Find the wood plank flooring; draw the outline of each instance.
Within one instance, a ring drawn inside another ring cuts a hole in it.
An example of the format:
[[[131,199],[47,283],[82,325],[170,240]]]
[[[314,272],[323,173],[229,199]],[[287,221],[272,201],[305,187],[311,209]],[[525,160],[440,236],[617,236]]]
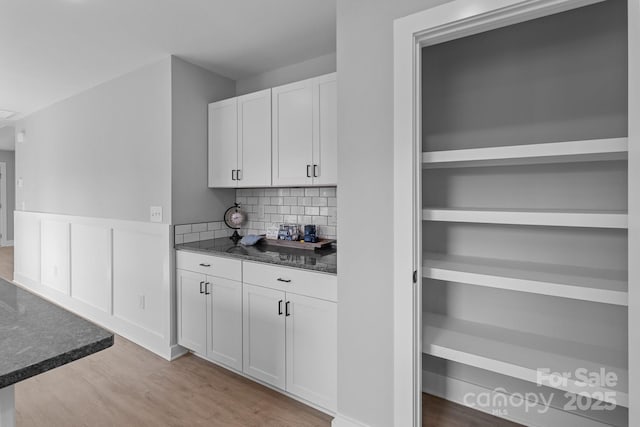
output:
[[[112,348],[19,383],[16,387],[17,427],[108,427],[112,426],[169,427],[187,426],[262,427],[331,427],[331,417],[267,388],[192,355],[185,356],[173,362],[169,362],[117,335]],[[435,397],[423,394],[423,427],[513,427],[518,425]],[[13,280],[13,247],[0,248],[0,277]]]

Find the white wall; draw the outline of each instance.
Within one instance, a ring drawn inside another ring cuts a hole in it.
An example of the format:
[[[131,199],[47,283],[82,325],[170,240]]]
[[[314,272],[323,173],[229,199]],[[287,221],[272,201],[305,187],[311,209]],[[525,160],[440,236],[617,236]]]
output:
[[[6,209],[7,225],[7,234],[6,238],[10,241],[14,239],[14,221],[13,214],[15,207],[15,151],[10,151],[0,150],[0,162],[6,162],[6,187],[7,193],[6,197],[7,203]]]
[[[26,131],[25,142],[16,144],[16,162],[17,178],[22,179],[23,187],[16,189],[16,206],[21,210],[149,222],[149,209],[151,205],[162,206],[164,211],[163,223],[171,223],[171,75],[170,57],[152,64],[95,87],[37,112],[18,122],[15,131]]]
[[[15,130],[13,126],[3,126],[0,121],[0,150],[6,150],[13,151],[15,148]]]
[[[208,189],[207,172],[207,107],[208,103],[235,96],[235,81],[222,77],[176,57],[171,57],[172,146],[171,155],[172,222],[176,224],[206,222],[223,219],[224,211],[235,201],[235,189]]]
[[[338,335],[338,418],[353,419],[371,426],[392,426],[393,421],[393,255],[391,227],[393,212],[393,19],[447,2],[442,0],[337,0],[337,19],[338,108],[339,170],[338,204],[341,210],[338,220],[338,239],[340,246],[338,253],[339,330]],[[362,202],[377,201],[375,209],[362,212]]]
[[[332,53],[298,63],[283,67],[244,79],[236,81],[236,95],[241,95],[309,78],[325,74],[331,73],[336,71],[336,54]]]

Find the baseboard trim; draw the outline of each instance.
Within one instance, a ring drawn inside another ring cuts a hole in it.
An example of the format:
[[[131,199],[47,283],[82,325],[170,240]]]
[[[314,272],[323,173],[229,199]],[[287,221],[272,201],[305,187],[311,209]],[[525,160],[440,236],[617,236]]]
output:
[[[332,421],[331,427],[369,427],[368,425],[360,422],[354,419],[348,417],[341,414],[336,414],[335,418]]]
[[[189,353],[189,350],[181,346],[177,345],[172,345],[170,351],[170,359],[168,360],[172,361],[177,359]]]

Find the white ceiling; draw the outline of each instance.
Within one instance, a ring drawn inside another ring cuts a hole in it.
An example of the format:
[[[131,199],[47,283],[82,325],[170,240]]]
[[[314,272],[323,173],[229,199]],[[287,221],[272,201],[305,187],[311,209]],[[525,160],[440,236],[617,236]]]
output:
[[[236,80],[295,63],[335,51],[336,0],[0,0],[0,109],[15,111],[25,115],[100,83],[171,54]]]

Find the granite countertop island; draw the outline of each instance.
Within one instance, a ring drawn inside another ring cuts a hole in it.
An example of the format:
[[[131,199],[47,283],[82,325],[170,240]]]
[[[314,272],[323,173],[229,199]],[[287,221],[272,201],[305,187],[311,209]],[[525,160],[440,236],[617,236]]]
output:
[[[94,324],[0,278],[0,427],[11,427],[15,426],[14,403],[14,384],[23,380],[97,352],[113,345],[114,335]]]
[[[244,246],[240,244],[235,244],[229,237],[214,239],[175,245],[175,250],[181,250],[235,258],[280,265],[288,267],[298,268],[333,274],[337,274],[337,251],[335,247],[317,250],[296,249],[269,245],[269,241],[264,239],[254,246]]]

